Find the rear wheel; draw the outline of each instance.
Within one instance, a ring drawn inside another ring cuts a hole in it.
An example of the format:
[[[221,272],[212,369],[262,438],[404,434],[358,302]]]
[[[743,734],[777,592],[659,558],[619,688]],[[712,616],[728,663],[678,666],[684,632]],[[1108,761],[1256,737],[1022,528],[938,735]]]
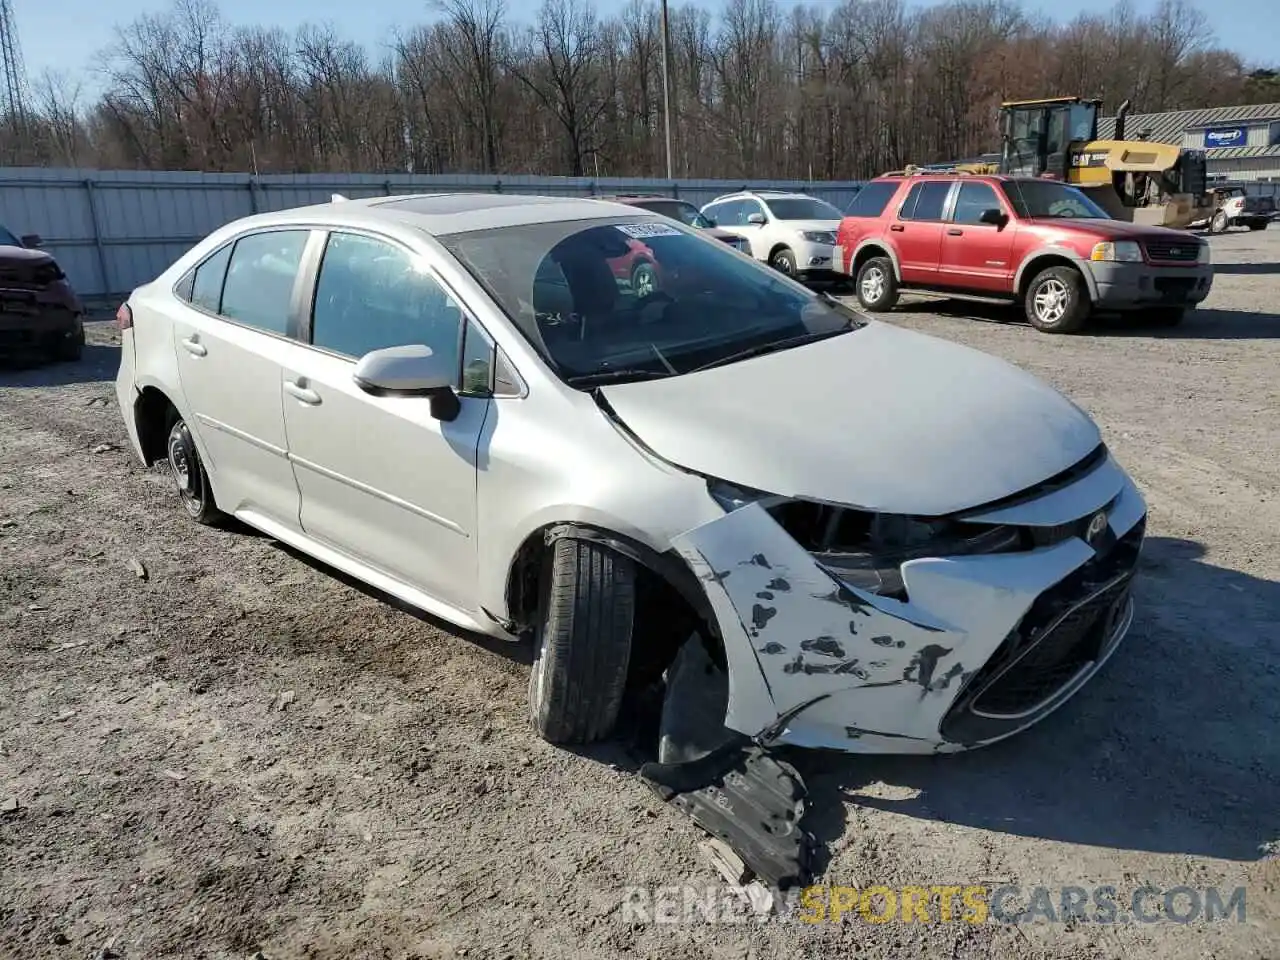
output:
[[[1079,331],[1085,324],[1091,310],[1091,305],[1080,273],[1071,267],[1059,266],[1049,268],[1036,275],[1028,287],[1025,295],[1024,306],[1028,321],[1038,330],[1048,333],[1071,333]]]
[[[1257,221],[1250,223],[1249,228],[1253,231],[1265,230],[1269,223],[1265,221]]]
[[[226,516],[217,508],[209,481],[193,439],[185,422],[175,412],[171,417],[166,446],[168,464],[184,509],[191,518],[200,524],[213,525]]]
[[[553,743],[584,743],[602,739],[612,732],[626,687],[635,609],[636,576],[634,562],[593,541],[567,538],[556,541],[547,555],[541,577],[535,658],[531,673],[529,697],[532,724],[541,737]]]
[[[898,300],[898,286],[892,263],[887,257],[875,257],[868,260],[858,269],[856,279],[857,296],[861,305],[870,312],[885,312],[891,310]]]

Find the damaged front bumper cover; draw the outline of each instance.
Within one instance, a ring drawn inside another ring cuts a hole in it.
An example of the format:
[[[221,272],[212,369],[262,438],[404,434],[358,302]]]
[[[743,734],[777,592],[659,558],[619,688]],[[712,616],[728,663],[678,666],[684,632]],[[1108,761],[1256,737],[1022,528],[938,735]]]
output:
[[[764,746],[783,744],[867,753],[932,753],[956,751],[992,743],[1030,727],[1066,701],[1100,669],[1126,633],[1133,616],[1129,590],[1145,530],[1146,506],[1138,489],[1108,454],[1091,469],[1065,486],[962,518],[969,523],[1016,526],[1037,531],[1048,545],[1010,552],[910,560],[900,566],[906,600],[874,595],[847,584],[793,539],[759,502],[746,504],[675,538],[672,544],[702,582],[723,642],[730,685],[724,725]]]

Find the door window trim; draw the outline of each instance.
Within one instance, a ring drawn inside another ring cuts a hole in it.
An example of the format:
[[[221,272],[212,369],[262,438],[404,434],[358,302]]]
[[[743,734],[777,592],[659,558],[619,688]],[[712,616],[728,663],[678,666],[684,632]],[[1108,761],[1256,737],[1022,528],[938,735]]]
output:
[[[207,317],[259,334],[292,343],[300,343],[297,310],[297,301],[307,264],[308,251],[314,240],[315,226],[307,224],[273,224],[269,226],[251,228],[237,234],[217,246],[186,271],[171,287],[169,292],[187,308]],[[230,251],[219,294],[219,310],[225,291],[226,277],[235,255],[235,247],[243,238],[276,232],[299,232],[308,234],[296,272],[290,298],[289,314],[285,333],[268,330],[210,310],[193,302],[179,291],[190,280],[193,284],[196,271],[229,246]]]

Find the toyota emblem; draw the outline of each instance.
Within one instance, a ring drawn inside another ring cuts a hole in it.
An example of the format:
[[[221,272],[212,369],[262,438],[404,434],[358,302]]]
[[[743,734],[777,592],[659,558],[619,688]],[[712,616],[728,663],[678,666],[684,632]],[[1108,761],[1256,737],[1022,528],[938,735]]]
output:
[[[1108,524],[1108,520],[1105,511],[1099,511],[1090,520],[1086,529],[1085,536],[1086,543],[1093,545],[1106,529]]]

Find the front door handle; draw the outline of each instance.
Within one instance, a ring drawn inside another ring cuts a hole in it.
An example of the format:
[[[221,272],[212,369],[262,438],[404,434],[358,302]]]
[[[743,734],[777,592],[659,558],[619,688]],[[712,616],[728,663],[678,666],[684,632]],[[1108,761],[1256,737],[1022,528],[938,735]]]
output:
[[[900,224],[894,224],[890,226],[890,230],[894,232],[903,232],[905,228]]]
[[[193,355],[199,357],[207,356],[207,348],[200,344],[195,337],[185,338],[181,341],[184,348]]]
[[[285,380],[283,384],[285,391],[302,403],[309,405],[317,405],[321,403],[321,398],[319,394],[305,386],[305,381]]]
[[[947,235],[952,236],[960,236],[964,234],[962,229],[947,229]]]

